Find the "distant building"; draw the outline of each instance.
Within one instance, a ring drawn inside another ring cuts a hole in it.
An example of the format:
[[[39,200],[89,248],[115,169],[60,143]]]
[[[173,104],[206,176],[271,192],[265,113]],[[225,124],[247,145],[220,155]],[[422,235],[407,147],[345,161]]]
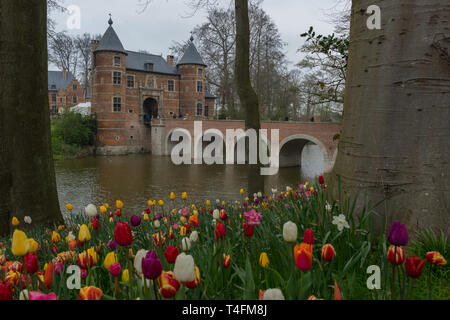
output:
[[[91,78],[92,100],[92,107],[91,112],[95,114],[98,122],[97,149],[99,154],[117,154],[147,151],[151,151],[151,125],[157,121],[170,118],[207,120],[214,118],[215,97],[208,92],[206,80],[206,65],[195,47],[192,36],[184,55],[175,66],[174,56],[168,56],[166,61],[163,56],[125,50],[113,27],[113,22],[110,18],[108,28],[100,41],[92,41],[93,61]]]
[[[48,84],[49,106],[51,115],[56,115],[61,114],[65,110],[72,106],[86,102],[86,91],[76,78],[75,78],[71,72],[64,71],[48,71]]]

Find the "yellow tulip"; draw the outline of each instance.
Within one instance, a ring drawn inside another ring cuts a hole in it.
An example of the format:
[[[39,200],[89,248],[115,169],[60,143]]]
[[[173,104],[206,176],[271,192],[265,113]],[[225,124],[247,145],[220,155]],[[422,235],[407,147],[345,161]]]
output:
[[[305,186],[308,186],[309,184],[309,182],[307,180],[305,183]]]
[[[116,205],[117,209],[122,209],[124,205],[122,201],[120,200],[116,200]]]
[[[18,226],[20,222],[19,221],[17,217],[13,217],[12,220],[12,225],[16,227],[17,226]]]
[[[240,194],[243,195],[245,191],[243,190],[245,189],[240,189]]]
[[[180,220],[183,225],[185,222],[185,218],[183,216],[179,218],[181,219]]]
[[[98,256],[96,250],[93,248],[91,248],[87,250],[88,255],[93,257],[93,263],[96,264],[97,264],[98,260]]]
[[[259,260],[260,265],[265,268],[269,266],[270,262],[269,258],[268,257],[267,253],[263,252],[264,253],[261,253]]]
[[[28,253],[36,253],[38,249],[39,245],[34,239],[30,238],[28,239],[29,245]]]
[[[180,236],[186,236],[187,232],[187,231],[186,227],[182,226],[184,227],[180,227]]]
[[[51,238],[53,243],[57,243],[60,242],[61,238],[61,236],[55,231],[53,231],[52,236]]]
[[[109,204],[105,203],[104,206],[107,208],[105,209],[109,209]]]
[[[110,223],[113,223],[114,221],[115,220],[111,217],[109,220]]]
[[[143,217],[144,221],[147,221],[149,218],[147,213],[146,214],[145,213]]]
[[[107,210],[106,206],[100,206],[100,212],[104,214],[105,212],[106,214]]]
[[[104,262],[104,266],[108,271],[110,266],[118,262],[118,258],[115,252],[111,251],[113,252],[108,253],[105,258]]]
[[[182,198],[183,200],[187,200],[187,193],[185,192],[182,193]]]
[[[83,224],[80,228],[79,233],[78,240],[83,243],[90,240],[91,239],[91,235],[88,227],[86,226],[88,225]]]
[[[66,208],[70,211],[72,211],[73,207],[72,204],[68,203],[67,205],[66,203]]]
[[[314,187],[311,187],[310,190],[312,192],[314,192],[315,188],[314,190]]]
[[[206,206],[209,207],[210,207],[210,203],[211,205],[210,200],[206,200]]]
[[[122,282],[127,283],[129,283],[130,276],[129,275],[129,271],[130,270],[127,269],[123,270],[122,277]]]
[[[172,201],[175,200],[176,197],[174,192],[171,192],[170,194],[170,198]]]
[[[196,210],[194,210],[193,213],[195,216],[198,216],[198,211]]]
[[[128,252],[128,257],[130,258],[134,258],[134,255],[133,250],[131,247]]]
[[[12,243],[12,248],[11,246],[12,253],[16,256],[20,256],[18,257],[24,256],[28,253],[29,247],[29,242],[27,237],[25,233],[22,231],[16,229],[13,234]]]
[[[163,200],[159,200],[158,202],[159,206],[162,206],[160,207],[164,206],[164,201]]]
[[[148,200],[147,204],[149,205],[147,206],[153,206],[153,201],[152,200]]]
[[[222,206],[225,206],[226,202],[224,201],[222,201]]]

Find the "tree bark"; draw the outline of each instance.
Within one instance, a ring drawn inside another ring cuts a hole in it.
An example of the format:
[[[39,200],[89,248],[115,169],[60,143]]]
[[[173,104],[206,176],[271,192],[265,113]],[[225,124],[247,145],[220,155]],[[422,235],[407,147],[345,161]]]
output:
[[[250,36],[249,19],[248,0],[235,0],[236,30],[236,50],[235,73],[238,94],[241,104],[245,110],[245,125],[247,130],[252,129],[256,130],[259,141],[260,119],[258,98],[251,84],[249,54],[250,56]],[[248,164],[248,192],[249,196],[260,191],[264,193],[264,178],[260,173],[261,166],[258,159],[258,164],[254,165]],[[258,146],[258,155],[259,153],[259,144]]]
[[[0,144],[0,193],[2,197],[0,204],[0,235],[10,233],[11,219],[14,215],[22,221],[24,216],[31,216],[34,224],[54,222],[60,222],[62,218],[58,201],[53,160],[51,149],[50,120],[48,97],[47,48],[47,12],[46,1],[36,0],[1,0],[0,5]]]
[[[372,202],[387,199],[377,210],[381,215],[375,226],[389,226],[394,219],[406,223],[411,230],[430,226],[442,229],[449,234],[450,190],[449,168],[450,154],[450,66],[448,58],[450,43],[450,5],[448,1],[432,0],[388,1],[374,0],[353,1],[349,59],[345,97],[343,127],[337,160],[334,171],[335,175],[340,178],[344,191],[364,190]],[[374,4],[381,8],[382,30],[369,30],[365,24],[369,16],[365,13],[368,7]],[[447,50],[438,50],[437,38]]]

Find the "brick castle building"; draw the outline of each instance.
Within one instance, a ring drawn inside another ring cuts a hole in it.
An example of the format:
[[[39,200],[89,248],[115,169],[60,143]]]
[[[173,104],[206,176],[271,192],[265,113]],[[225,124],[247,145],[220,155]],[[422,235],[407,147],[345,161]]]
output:
[[[161,56],[125,50],[113,27],[113,22],[110,18],[108,28],[100,41],[92,41],[93,62],[91,78],[92,106],[91,113],[96,116],[98,123],[98,130],[96,143],[98,154],[121,154],[151,151],[151,137],[152,129],[163,123],[165,119],[185,119],[194,120],[212,119],[214,115],[214,109],[215,97],[208,93],[205,74],[206,66],[196,48],[192,36],[183,56],[176,65],[173,56],[168,56],[166,60]]]

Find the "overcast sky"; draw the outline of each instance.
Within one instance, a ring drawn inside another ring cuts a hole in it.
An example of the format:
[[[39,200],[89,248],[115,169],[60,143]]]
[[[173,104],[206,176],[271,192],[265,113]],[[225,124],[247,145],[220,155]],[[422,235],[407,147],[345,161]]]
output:
[[[77,5],[81,11],[81,29],[67,29],[68,13],[53,12],[52,17],[57,22],[56,31],[66,30],[73,35],[85,33],[96,34],[103,34],[108,26],[107,22],[111,13],[114,22],[113,26],[119,37],[125,49],[134,51],[143,50],[166,57],[169,48],[174,41],[180,42],[186,40],[190,37],[190,32],[195,26],[205,22],[205,11],[200,11],[193,15],[191,10],[186,4],[186,0],[154,0],[145,11],[141,13],[142,8],[139,4],[139,0],[63,0],[63,6]],[[293,64],[299,61],[301,57],[297,51],[304,40],[298,36],[312,26],[320,33],[328,34],[333,32],[333,26],[329,22],[327,16],[336,5],[336,0],[321,0],[317,1],[303,0],[264,0],[262,7],[271,17],[279,29],[282,38],[286,45],[285,50],[288,60]],[[230,5],[230,0],[223,0],[223,6]],[[49,68],[56,71],[55,66]]]

